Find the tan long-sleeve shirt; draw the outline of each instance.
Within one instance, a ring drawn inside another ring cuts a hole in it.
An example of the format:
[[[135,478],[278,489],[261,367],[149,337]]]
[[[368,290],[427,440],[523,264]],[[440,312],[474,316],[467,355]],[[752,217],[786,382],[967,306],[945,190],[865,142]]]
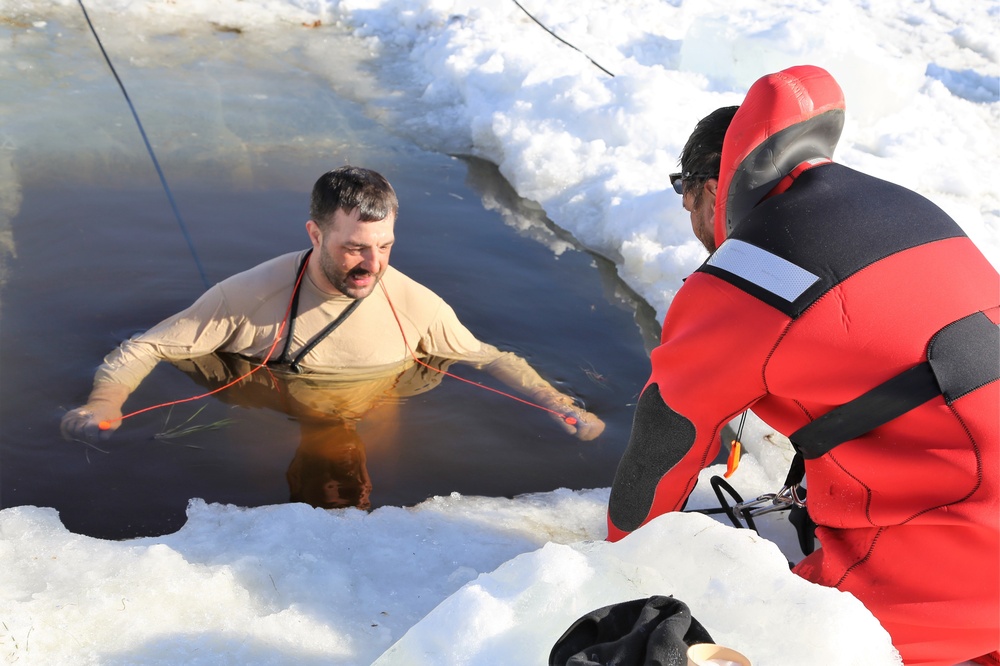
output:
[[[346,320],[299,362],[306,373],[332,373],[371,370],[374,375],[388,372],[410,362],[410,347],[419,357],[434,356],[466,362],[485,369],[504,382],[529,394],[551,387],[520,357],[482,342],[461,324],[451,307],[430,290],[390,266],[381,279],[385,290],[378,286]],[[195,358],[218,351],[234,353],[262,361],[274,346],[271,360],[278,359],[284,347],[288,324],[274,345],[289,305],[303,251],[282,255],[229,278],[208,289],[192,306],[126,341],[107,356],[95,375],[95,386],[110,383],[124,385],[131,393],[160,360],[179,360]],[[302,279],[289,356],[293,359],[317,334],[347,308],[355,299],[322,292],[306,274]]]

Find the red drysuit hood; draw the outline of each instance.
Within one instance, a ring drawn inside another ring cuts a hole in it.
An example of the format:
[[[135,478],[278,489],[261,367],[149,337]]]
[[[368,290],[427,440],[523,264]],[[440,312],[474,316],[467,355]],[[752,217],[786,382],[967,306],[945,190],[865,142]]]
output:
[[[805,65],[792,67],[761,78],[752,85],[726,133],[723,147],[714,221],[716,245],[720,245],[736,226],[774,187],[778,182],[804,161],[819,158],[831,158],[843,128],[845,104],[842,91],[830,74],[819,67]]]

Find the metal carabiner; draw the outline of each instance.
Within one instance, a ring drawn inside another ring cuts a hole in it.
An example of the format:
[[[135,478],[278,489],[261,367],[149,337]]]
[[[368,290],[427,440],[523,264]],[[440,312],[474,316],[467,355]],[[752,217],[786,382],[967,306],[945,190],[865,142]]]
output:
[[[799,494],[799,484],[789,486],[785,486],[777,493],[762,494],[755,499],[733,505],[734,512],[754,517],[778,511],[789,510],[794,506],[805,507],[805,498]]]

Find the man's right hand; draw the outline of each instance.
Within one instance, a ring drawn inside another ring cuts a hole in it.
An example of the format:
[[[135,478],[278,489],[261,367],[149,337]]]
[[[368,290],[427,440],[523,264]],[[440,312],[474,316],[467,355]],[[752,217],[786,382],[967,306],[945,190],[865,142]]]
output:
[[[122,414],[121,409],[107,402],[99,401],[88,403],[76,409],[68,411],[62,418],[60,425],[61,433],[65,439],[81,441],[92,443],[109,439],[114,431],[119,427]],[[108,428],[102,430],[99,425],[105,421]]]
[[[130,392],[127,386],[113,383],[96,383],[85,405],[67,412],[61,420],[60,428],[63,438],[91,443],[108,440],[121,423],[122,408]],[[102,422],[106,425],[106,429],[99,428]]]

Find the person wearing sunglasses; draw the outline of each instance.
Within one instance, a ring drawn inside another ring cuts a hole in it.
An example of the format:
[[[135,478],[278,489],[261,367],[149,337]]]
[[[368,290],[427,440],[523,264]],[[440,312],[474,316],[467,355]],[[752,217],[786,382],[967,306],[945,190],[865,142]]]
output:
[[[699,122],[681,153],[681,172],[669,177],[710,257],[682,286],[665,315],[661,343],[651,354],[652,373],[637,403],[630,440],[617,469],[608,506],[609,540],[618,540],[662,514],[683,509],[701,471],[718,455],[720,429],[748,408],[792,442],[800,469],[796,473],[809,489],[805,504],[820,545],[793,568],[807,580],[854,594],[881,621],[906,664],[1000,663],[1000,275],[954,220],[927,199],[907,189],[832,162],[847,110],[842,91],[829,72],[815,66],[797,66],[762,77],[749,89],[742,106],[719,109]]]
[[[710,253],[715,251],[714,226],[713,221],[716,191],[718,179],[718,166],[712,171],[692,171],[673,173],[669,178],[675,192],[683,196],[683,207],[691,214],[692,229],[695,236]],[[731,115],[737,107],[729,107],[720,110],[720,116]],[[714,159],[719,160],[718,152]]]
[[[739,107],[731,106],[718,109],[702,120],[684,148],[681,159],[684,171],[669,174],[669,180],[674,191],[683,197],[682,206],[690,213],[693,233],[711,254],[715,249],[714,214],[716,193],[719,175],[723,140],[727,129]]]

